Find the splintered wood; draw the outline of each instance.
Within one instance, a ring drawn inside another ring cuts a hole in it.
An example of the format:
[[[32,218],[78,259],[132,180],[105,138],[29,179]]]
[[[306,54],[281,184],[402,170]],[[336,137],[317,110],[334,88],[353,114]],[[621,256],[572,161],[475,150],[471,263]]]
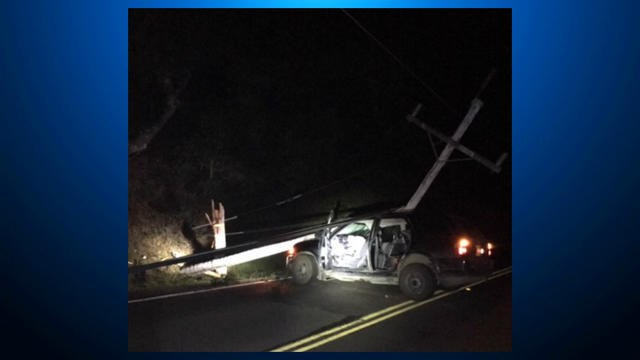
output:
[[[206,212],[205,215],[207,220],[211,226],[214,233],[214,239],[211,245],[211,249],[221,249],[226,247],[225,220],[225,212],[223,204],[219,202],[219,208],[217,211],[215,208],[215,203],[213,199],[211,201],[211,212],[212,210],[211,218]],[[227,266],[214,269],[217,273],[223,276],[227,274]]]

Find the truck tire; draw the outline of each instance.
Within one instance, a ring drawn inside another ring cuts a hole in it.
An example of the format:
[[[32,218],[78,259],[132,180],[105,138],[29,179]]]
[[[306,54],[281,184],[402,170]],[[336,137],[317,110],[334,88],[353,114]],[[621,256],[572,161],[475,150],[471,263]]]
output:
[[[292,262],[290,270],[294,283],[300,285],[304,285],[310,282],[317,276],[317,272],[316,263],[312,256],[308,254],[298,254]]]
[[[403,293],[410,298],[416,300],[422,300],[431,296],[435,290],[436,286],[436,282],[433,274],[427,266],[417,263],[410,264],[403,268],[399,280],[399,284]]]

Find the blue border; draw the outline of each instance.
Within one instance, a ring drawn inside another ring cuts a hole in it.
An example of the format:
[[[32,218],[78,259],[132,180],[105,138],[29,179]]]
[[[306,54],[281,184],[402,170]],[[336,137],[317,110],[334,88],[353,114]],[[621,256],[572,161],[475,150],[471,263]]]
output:
[[[572,1],[545,1],[313,1],[303,2],[275,1],[210,2],[206,1],[2,2],[0,16],[2,43],[0,74],[2,126],[4,203],[2,252],[3,262],[10,275],[4,285],[5,324],[10,327],[9,342],[26,340],[42,351],[67,351],[79,356],[110,356],[127,350],[125,267],[127,212],[127,7],[290,7],[513,7],[513,152],[514,352],[520,355],[540,353],[586,354],[601,344],[615,350],[619,341],[633,343],[630,333],[619,330],[638,302],[638,296],[627,290],[634,282],[635,227],[630,217],[638,213],[638,160],[635,154],[638,112],[640,45],[637,26],[638,2]]]

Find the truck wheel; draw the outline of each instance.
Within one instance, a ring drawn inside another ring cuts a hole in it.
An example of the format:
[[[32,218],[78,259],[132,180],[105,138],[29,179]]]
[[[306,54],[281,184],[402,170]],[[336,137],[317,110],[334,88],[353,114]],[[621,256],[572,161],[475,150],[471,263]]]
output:
[[[400,275],[399,282],[400,287],[403,293],[412,299],[417,300],[422,300],[431,296],[435,290],[436,282],[432,273],[424,264],[408,264],[402,271]]]
[[[306,254],[299,254],[293,259],[291,267],[291,271],[294,282],[299,285],[304,285],[308,283],[314,279],[317,275],[317,271],[314,259],[310,255]]]

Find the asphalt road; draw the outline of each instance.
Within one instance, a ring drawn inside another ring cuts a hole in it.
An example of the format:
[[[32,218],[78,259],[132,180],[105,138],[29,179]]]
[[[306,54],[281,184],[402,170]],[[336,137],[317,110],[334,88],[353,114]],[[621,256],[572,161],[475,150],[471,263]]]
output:
[[[468,287],[436,293],[435,297],[423,302],[411,301],[402,295],[397,287],[333,281],[318,282],[298,287],[287,281],[281,281],[128,304],[128,351],[430,351],[511,351],[511,273],[491,279],[483,279]]]

